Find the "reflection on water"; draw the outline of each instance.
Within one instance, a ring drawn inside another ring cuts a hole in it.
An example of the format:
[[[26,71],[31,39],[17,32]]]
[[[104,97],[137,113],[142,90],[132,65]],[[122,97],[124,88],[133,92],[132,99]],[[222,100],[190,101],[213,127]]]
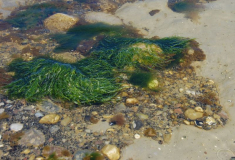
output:
[[[159,144],[167,144],[171,142],[171,138],[174,133],[173,128],[182,125],[189,125],[205,130],[211,130],[223,127],[227,123],[228,117],[219,102],[216,84],[211,80],[197,76],[191,63],[195,61],[203,61],[206,57],[199,45],[192,37],[173,37],[161,38],[155,37],[150,39],[144,38],[134,26],[116,25],[108,24],[109,20],[121,22],[119,18],[113,15],[117,8],[128,1],[94,0],[76,0],[66,2],[54,1],[21,7],[12,12],[9,17],[0,22],[0,31],[1,35],[0,44],[1,67],[0,72],[1,90],[0,103],[2,108],[0,115],[2,123],[1,133],[4,142],[3,153],[7,152],[10,146],[14,148],[4,157],[11,159],[22,153],[20,157],[33,159],[42,156],[48,159],[66,158],[71,159],[72,155],[86,159],[120,159],[120,149],[133,143],[135,138],[148,137],[154,140]],[[184,13],[186,17],[197,23],[199,18],[198,13],[204,10],[204,4],[211,1],[189,0],[174,1],[168,0],[168,7],[178,13]],[[149,15],[159,14],[160,10],[150,10]],[[56,110],[46,109],[49,102]],[[70,24],[68,28],[60,30],[65,24]],[[64,13],[54,18],[50,18],[57,13]],[[98,14],[92,11],[104,12],[104,14]],[[46,100],[51,99],[46,103],[37,103]],[[218,156],[226,153],[221,151]],[[91,15],[85,17],[89,11]],[[12,134],[16,131],[20,134]],[[44,121],[38,120],[43,117]],[[10,124],[15,124],[9,128]],[[95,132],[91,128],[96,128]]]

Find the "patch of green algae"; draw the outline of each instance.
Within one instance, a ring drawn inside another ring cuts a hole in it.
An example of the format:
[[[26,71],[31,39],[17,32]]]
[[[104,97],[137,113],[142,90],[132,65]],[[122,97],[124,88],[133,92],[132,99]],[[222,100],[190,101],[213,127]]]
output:
[[[15,60],[9,65],[10,71],[15,72],[14,81],[5,87],[9,96],[12,98],[24,98],[29,101],[38,101],[45,97],[50,97],[59,99],[77,104],[91,104],[102,103],[108,101],[116,95],[121,88],[120,73],[133,73],[129,82],[145,87],[150,80],[152,80],[151,73],[146,75],[145,71],[152,71],[156,69],[163,69],[169,66],[173,63],[178,63],[184,55],[184,50],[189,46],[190,39],[178,37],[172,37],[160,39],[154,39],[134,38],[128,35],[128,32],[118,27],[117,28],[102,24],[97,29],[97,25],[89,26],[95,30],[86,29],[86,26],[73,28],[67,32],[68,37],[62,40],[63,42],[59,44],[62,48],[64,42],[69,43],[72,42],[71,46],[64,45],[67,47],[74,47],[80,40],[87,39],[100,34],[104,34],[104,37],[93,48],[90,52],[90,56],[73,64],[59,62],[49,58],[39,58],[26,62],[22,60]],[[77,39],[76,43],[71,40]],[[57,39],[59,43],[61,39]],[[140,76],[143,76],[141,81]]]
[[[29,29],[38,26],[39,24],[43,24],[43,20],[44,20],[51,15],[55,14],[56,13],[64,13],[67,11],[68,5],[62,2],[53,3],[51,2],[47,2],[49,3],[44,3],[32,5],[33,6],[28,6],[16,12],[13,12],[13,14],[5,20],[9,23],[12,24],[13,27],[17,27],[23,29]]]

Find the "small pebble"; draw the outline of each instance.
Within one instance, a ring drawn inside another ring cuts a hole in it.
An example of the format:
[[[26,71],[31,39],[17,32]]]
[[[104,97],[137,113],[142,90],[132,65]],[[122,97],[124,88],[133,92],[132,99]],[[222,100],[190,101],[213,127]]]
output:
[[[6,110],[2,108],[1,108],[0,110],[0,114],[1,114]]]
[[[0,106],[4,106],[4,102],[2,102],[1,101]]]
[[[38,113],[35,113],[35,116],[38,118],[45,116],[40,112],[36,112]]]
[[[23,126],[23,124],[19,123],[14,123],[10,125],[10,129],[13,131],[17,131],[15,132],[22,130]]]
[[[138,134],[136,134],[134,135],[135,139],[139,139],[140,137],[140,135]]]

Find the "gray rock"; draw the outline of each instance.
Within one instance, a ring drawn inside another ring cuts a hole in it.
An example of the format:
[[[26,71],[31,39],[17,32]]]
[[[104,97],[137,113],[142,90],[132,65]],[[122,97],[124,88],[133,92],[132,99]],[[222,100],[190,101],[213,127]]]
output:
[[[87,153],[88,154],[92,153],[92,151],[88,150],[80,150],[76,152],[75,153],[73,159],[74,160],[83,160],[83,159]]]
[[[35,113],[35,116],[38,118],[45,116],[40,112],[36,112],[38,113]]]
[[[45,138],[44,134],[40,131],[36,129],[32,128],[27,131],[25,133],[19,141],[19,144],[23,146],[38,146],[44,144],[45,140]]]
[[[56,113],[60,111],[60,107],[52,102],[53,101],[48,100],[46,100],[42,102],[41,107],[42,111],[50,113]]]
[[[119,103],[121,104],[117,104],[115,107],[115,112],[118,113],[126,110],[126,105],[124,103]]]
[[[143,125],[142,121],[138,120],[135,120],[133,123],[133,127],[135,130],[139,130]],[[135,124],[135,125],[134,126],[134,124]]]
[[[57,132],[60,128],[58,125],[54,125],[50,127],[49,130],[52,134]]]

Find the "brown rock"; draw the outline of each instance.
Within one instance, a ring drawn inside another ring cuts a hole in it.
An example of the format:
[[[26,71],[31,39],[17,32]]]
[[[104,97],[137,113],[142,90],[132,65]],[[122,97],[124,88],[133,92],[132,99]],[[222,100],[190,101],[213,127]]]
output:
[[[126,105],[131,105],[138,104],[139,101],[135,98],[127,98],[126,101]]]
[[[144,135],[148,137],[153,137],[157,135],[155,130],[153,128],[149,128],[144,131]]]
[[[66,31],[72,27],[77,23],[79,19],[76,17],[75,17],[61,13],[57,13],[47,18],[44,22],[44,26],[51,31],[56,32],[61,32]]]

